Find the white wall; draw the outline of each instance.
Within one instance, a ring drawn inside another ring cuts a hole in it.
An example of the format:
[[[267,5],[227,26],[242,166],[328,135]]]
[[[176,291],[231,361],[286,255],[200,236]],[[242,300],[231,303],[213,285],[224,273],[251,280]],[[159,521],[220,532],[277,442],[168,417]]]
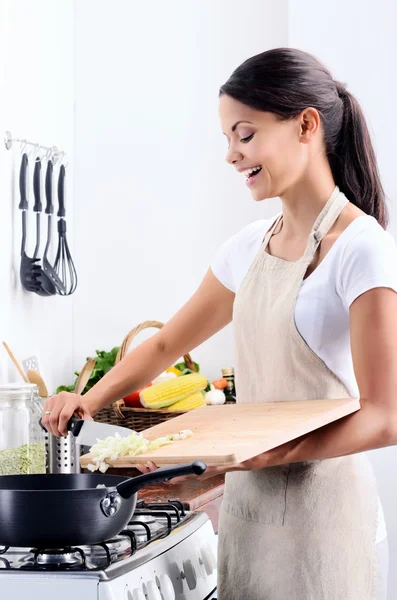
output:
[[[14,137],[24,138],[50,146],[56,145],[68,153],[68,176],[73,177],[74,103],[74,3],[48,0],[3,0],[0,4],[0,40],[2,75],[1,84],[0,136],[2,141],[5,130],[10,130]],[[19,145],[9,152],[1,142],[0,153],[0,195],[2,208],[0,222],[0,282],[1,288],[0,339],[6,339],[20,360],[36,353],[50,389],[72,372],[72,336],[73,310],[71,298],[52,297],[44,298],[22,290],[19,280],[19,258],[21,234],[21,217],[18,211],[18,174],[20,159]],[[18,378],[16,372],[10,365],[2,347],[0,347],[1,380]],[[69,186],[68,211],[72,219],[72,186]],[[31,257],[35,239],[30,238],[28,253]]]
[[[81,364],[90,351],[119,344],[130,328],[147,319],[168,320],[192,294],[205,274],[213,254],[222,242],[248,222],[276,211],[275,201],[260,207],[252,201],[242,179],[225,163],[226,143],[218,121],[218,89],[245,58],[271,47],[287,44],[287,2],[251,0],[249,11],[242,10],[240,0],[187,2],[183,0],[149,3],[141,3],[119,0],[110,6],[106,0],[87,0],[76,4],[76,250],[79,261],[80,287],[75,299],[75,334],[76,365]],[[221,368],[232,363],[231,332],[227,329],[192,353],[209,377],[219,376]]]
[[[68,378],[96,348],[108,348],[120,342],[127,330],[144,319],[167,320],[193,293],[220,243],[247,222],[273,213],[279,208],[276,201],[256,206],[240,178],[224,162],[226,146],[217,120],[217,88],[245,58],[268,48],[289,44],[316,53],[362,101],[372,125],[384,184],[391,201],[396,197],[395,158],[396,122],[393,118],[396,89],[397,42],[393,41],[396,6],[392,0],[316,3],[312,0],[290,1],[286,1],[252,0],[244,6],[237,0],[188,2],[184,0],[150,3],[96,0],[54,2],[50,0],[1,0],[0,15],[0,136],[8,128],[15,135],[63,147],[68,153],[68,176],[72,181],[75,143],[75,213],[73,219],[73,185],[69,185],[69,233],[81,281],[74,298],[41,298],[22,292],[17,277],[20,219],[16,209],[19,154],[0,149],[0,195],[2,202],[0,233],[0,336],[7,339],[21,358],[37,352],[51,389]],[[395,448],[372,453],[391,540],[393,568],[397,554],[396,488],[393,477],[397,453]],[[193,353],[209,377],[218,375],[220,368],[232,362],[231,331],[227,329]],[[0,377],[15,376],[0,351]],[[391,567],[390,599],[396,596],[397,576]],[[397,222],[392,210],[392,231],[397,235]]]
[[[397,93],[397,40],[395,34],[395,26],[397,22],[397,4],[392,0],[350,0],[335,0],[331,3],[319,3],[314,0],[291,0],[289,4],[289,45],[313,53],[328,66],[336,79],[348,84],[348,89],[360,99],[372,130],[382,178],[391,211],[391,230],[397,238],[397,220],[396,201],[397,197],[396,156],[397,122],[395,118],[395,108]],[[397,598],[397,573],[394,568],[397,560],[397,488],[394,476],[397,458],[397,447],[369,453],[376,471],[381,499],[385,509],[391,554],[390,559],[389,600]]]

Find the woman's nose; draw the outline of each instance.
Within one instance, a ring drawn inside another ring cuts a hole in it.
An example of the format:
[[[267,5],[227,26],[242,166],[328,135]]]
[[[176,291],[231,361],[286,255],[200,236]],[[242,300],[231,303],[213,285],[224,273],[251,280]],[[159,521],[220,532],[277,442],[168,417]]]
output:
[[[229,164],[234,165],[238,162],[242,160],[242,154],[231,147],[230,147],[228,151],[226,156],[226,160]]]

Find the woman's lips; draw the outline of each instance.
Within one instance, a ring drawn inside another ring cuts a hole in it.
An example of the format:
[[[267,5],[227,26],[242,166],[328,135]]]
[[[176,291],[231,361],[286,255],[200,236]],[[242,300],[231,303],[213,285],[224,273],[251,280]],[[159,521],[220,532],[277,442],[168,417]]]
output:
[[[256,180],[260,175],[262,171],[262,168],[258,173],[252,176],[247,178],[245,182],[247,186],[251,186]]]

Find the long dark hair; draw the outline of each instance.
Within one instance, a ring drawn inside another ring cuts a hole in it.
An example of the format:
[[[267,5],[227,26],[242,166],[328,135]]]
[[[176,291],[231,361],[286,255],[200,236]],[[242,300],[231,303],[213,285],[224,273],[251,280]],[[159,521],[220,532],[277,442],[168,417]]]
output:
[[[228,80],[220,89],[220,95],[225,94],[254,109],[273,113],[282,119],[296,118],[306,107],[314,107],[319,113],[323,127],[325,147],[335,182],[348,199],[367,214],[373,216],[385,229],[388,223],[388,213],[373,146],[363,112],[356,98],[346,89],[345,85],[333,79],[329,71],[313,56],[300,50],[288,48],[279,48],[267,51],[248,59],[236,69]]]

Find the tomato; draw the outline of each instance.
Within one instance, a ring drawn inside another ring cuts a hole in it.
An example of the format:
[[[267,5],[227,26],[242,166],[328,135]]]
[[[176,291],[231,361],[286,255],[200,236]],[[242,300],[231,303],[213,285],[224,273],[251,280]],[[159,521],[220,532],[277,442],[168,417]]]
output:
[[[143,407],[141,403],[139,393],[144,389],[151,386],[152,384],[153,383],[149,383],[142,388],[124,397],[124,401],[126,405],[126,406],[130,407],[141,408]]]

